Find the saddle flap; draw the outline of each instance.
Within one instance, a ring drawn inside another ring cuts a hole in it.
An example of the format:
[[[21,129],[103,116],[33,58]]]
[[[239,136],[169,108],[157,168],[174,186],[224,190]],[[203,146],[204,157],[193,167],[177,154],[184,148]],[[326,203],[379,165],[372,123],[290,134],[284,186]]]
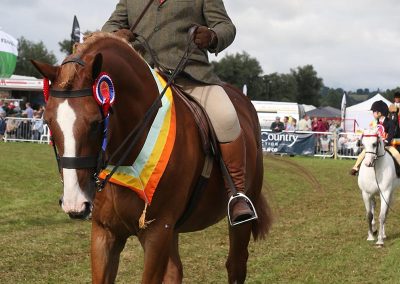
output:
[[[217,140],[210,121],[204,109],[197,101],[193,99],[187,94],[178,86],[173,83],[171,86],[180,99],[181,99],[192,113],[198,128],[201,139],[203,151],[207,155],[213,154],[211,150],[211,143],[213,148],[214,149],[218,149],[218,145],[215,144]]]

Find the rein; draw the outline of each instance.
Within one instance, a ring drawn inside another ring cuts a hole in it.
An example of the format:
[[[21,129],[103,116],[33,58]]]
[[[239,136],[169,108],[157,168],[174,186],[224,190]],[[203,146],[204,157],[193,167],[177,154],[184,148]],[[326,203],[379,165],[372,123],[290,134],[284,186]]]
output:
[[[102,182],[98,177],[100,171],[96,172],[95,177],[99,192],[103,190],[106,184],[112,176],[117,170],[125,161],[133,148],[137,143],[143,133],[151,118],[161,106],[161,101],[168,88],[169,88],[176,77],[184,68],[190,56],[194,50],[192,47],[193,35],[195,33],[191,33],[188,44],[184,53],[184,54],[172,74],[168,77],[168,81],[166,85],[160,94],[146,112],[144,116],[141,120],[136,126],[128,135],[125,139],[107,161],[103,165],[102,169],[106,168],[109,161],[113,159],[122,149],[128,143],[130,138],[134,136],[133,140],[131,142],[128,147],[125,151],[123,155],[116,164],[110,173],[109,173]]]

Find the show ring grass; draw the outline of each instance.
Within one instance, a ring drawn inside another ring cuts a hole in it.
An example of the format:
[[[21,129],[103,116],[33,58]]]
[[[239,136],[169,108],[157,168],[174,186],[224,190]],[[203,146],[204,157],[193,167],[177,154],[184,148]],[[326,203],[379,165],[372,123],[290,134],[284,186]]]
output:
[[[255,243],[251,241],[249,248],[248,275],[246,283],[400,283],[400,208],[396,194],[392,207],[395,212],[389,212],[386,228],[387,239],[382,249],[377,249],[372,242],[367,242],[367,225],[363,203],[356,178],[347,174],[354,160],[337,160],[300,157],[265,156],[265,186],[264,191],[274,212],[274,224],[266,240]],[[21,143],[0,143],[0,283],[90,283],[90,221],[72,221],[61,210],[58,203],[62,188],[51,146]],[[227,221],[223,220],[217,225],[200,232],[180,235],[180,250],[184,268],[184,283],[227,283],[225,264],[228,251]],[[140,283],[143,261],[143,252],[137,240],[133,236],[128,242],[122,254],[117,283]]]

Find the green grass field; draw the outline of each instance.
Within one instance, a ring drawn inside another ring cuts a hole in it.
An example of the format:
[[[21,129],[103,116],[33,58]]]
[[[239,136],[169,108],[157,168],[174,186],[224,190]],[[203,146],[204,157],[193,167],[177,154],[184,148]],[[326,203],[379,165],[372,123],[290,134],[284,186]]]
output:
[[[277,157],[265,156],[265,186],[264,191],[274,212],[274,224],[267,239],[262,242],[250,242],[247,283],[400,283],[400,208],[397,197],[387,221],[386,232],[388,237],[383,248],[378,249],[373,244],[366,241],[367,227],[362,199],[355,178],[348,175],[348,170],[354,161],[296,157]],[[38,145],[19,143],[0,143],[0,283],[90,283],[90,261],[89,257],[90,221],[71,221],[58,207],[58,199],[62,191],[51,147],[47,145]],[[227,223],[225,219],[215,226],[206,230],[181,236],[181,253],[184,269],[184,283],[227,283],[225,264],[228,248]],[[140,283],[143,257],[143,253],[136,239],[131,237],[122,255],[117,283]],[[300,171],[303,166],[306,171]]]

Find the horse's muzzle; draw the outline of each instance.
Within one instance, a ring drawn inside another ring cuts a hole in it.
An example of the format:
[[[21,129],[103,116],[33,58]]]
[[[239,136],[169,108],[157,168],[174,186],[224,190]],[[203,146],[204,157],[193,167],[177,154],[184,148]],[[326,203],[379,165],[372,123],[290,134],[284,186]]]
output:
[[[67,212],[68,216],[72,219],[84,220],[88,220],[91,219],[92,205],[90,202],[85,202],[83,208],[83,210],[77,211],[73,211]],[[62,205],[63,201],[62,196],[59,201],[59,204],[62,208]]]

